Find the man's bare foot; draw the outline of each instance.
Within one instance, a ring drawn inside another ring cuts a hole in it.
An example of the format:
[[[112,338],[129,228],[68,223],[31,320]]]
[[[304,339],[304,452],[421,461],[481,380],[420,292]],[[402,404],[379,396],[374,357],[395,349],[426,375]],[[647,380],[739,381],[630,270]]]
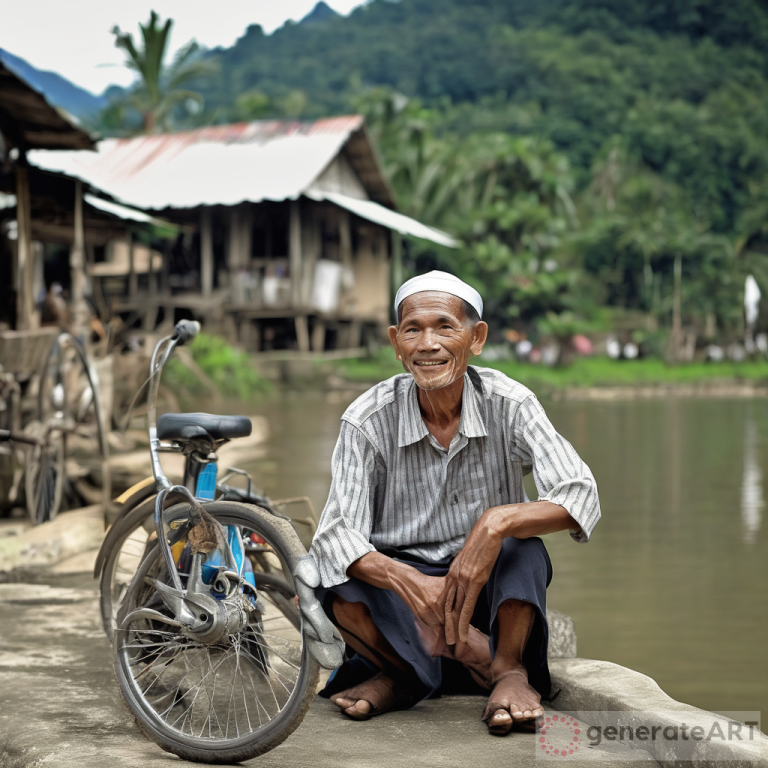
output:
[[[502,673],[496,680],[482,719],[486,722],[490,733],[500,735],[508,733],[514,725],[533,730],[536,718],[542,715],[544,711],[541,706],[539,693],[529,685],[526,670],[522,666]]]
[[[343,713],[354,719],[361,720],[393,710],[410,708],[415,702],[417,697],[413,690],[398,684],[381,671],[372,678],[359,685],[331,696],[331,701],[339,707]]]

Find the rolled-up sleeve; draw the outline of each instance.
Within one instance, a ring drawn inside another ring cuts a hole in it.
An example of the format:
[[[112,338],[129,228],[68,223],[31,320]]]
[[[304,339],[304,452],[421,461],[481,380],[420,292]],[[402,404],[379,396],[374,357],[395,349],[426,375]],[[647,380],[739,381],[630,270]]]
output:
[[[536,397],[531,394],[517,407],[513,423],[513,430],[516,447],[531,464],[540,500],[545,500],[564,507],[580,527],[578,531],[569,531],[573,539],[582,543],[587,542],[601,515],[597,487],[593,474],[577,453],[571,444],[556,431]]]
[[[359,428],[343,420],[340,433],[332,458],[332,482],[328,500],[320,518],[310,551],[318,567],[323,587],[331,587],[349,580],[346,571],[350,564],[375,548],[370,542],[370,535],[373,522],[373,501],[376,480],[374,447]]]

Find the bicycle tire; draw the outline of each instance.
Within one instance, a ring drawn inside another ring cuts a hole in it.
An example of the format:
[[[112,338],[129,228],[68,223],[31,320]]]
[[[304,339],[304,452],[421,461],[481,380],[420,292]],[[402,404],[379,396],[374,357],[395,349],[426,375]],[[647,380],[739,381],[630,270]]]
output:
[[[191,761],[213,763],[236,763],[254,758],[271,750],[283,742],[301,723],[314,697],[319,677],[319,666],[309,652],[306,643],[302,645],[301,666],[296,686],[282,710],[256,733],[234,739],[213,741],[178,732],[159,719],[143,697],[138,695],[126,670],[129,665],[129,650],[123,648],[127,633],[118,632],[114,646],[114,668],[121,697],[143,734],[164,750]],[[292,527],[284,521],[257,507],[236,502],[209,502],[204,505],[207,511],[222,522],[239,525],[262,536],[268,541],[291,574],[299,560],[306,552]],[[126,595],[125,610],[131,610],[144,581],[144,575],[152,564],[151,559],[161,557],[156,543],[139,570]]]
[[[116,602],[116,575],[125,542],[142,526],[146,526],[149,536],[154,529],[154,503],[156,496],[156,489],[154,483],[140,488],[128,497],[119,509],[114,522],[108,531],[98,553],[94,569],[94,578],[99,578],[100,604],[100,612],[103,628],[110,642],[114,642],[115,620],[119,606]],[[299,627],[298,609],[290,600],[295,594],[286,595],[284,585],[279,585],[275,590],[274,601],[294,626]]]
[[[134,500],[136,505],[132,508],[127,506],[121,517],[119,517],[107,533],[98,556],[94,575],[100,577],[100,610],[103,628],[110,642],[113,643],[116,624],[117,609],[115,590],[116,575],[125,542],[143,525],[148,524],[153,525],[153,521],[156,493],[155,487],[151,487],[148,494],[143,490],[128,499],[127,504]]]

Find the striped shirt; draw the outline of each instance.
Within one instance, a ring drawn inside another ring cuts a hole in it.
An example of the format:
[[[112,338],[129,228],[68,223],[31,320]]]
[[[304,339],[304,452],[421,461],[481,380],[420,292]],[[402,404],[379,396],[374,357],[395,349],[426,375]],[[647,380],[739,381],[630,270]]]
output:
[[[396,547],[431,562],[460,552],[472,527],[487,508],[526,501],[522,477],[532,470],[540,499],[563,506],[581,527],[570,534],[578,542],[587,542],[600,515],[597,487],[592,473],[568,441],[556,432],[533,392],[498,371],[470,366],[465,376],[460,423],[448,449],[443,448],[426,427],[419,408],[416,386],[411,374],[400,374],[375,386],[352,403],[342,417],[340,435],[332,457],[332,485],[311,549],[325,588],[345,582],[347,566],[370,551]]]

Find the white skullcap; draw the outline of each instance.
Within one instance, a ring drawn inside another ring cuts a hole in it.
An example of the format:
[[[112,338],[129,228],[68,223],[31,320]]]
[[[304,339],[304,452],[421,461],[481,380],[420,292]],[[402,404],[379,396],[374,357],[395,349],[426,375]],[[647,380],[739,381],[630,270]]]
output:
[[[427,291],[434,291],[448,293],[466,301],[475,309],[479,317],[482,318],[483,308],[483,301],[478,291],[455,276],[445,272],[435,270],[428,273],[414,277],[404,283],[397,292],[395,300],[395,310],[396,314],[402,301],[416,293]]]

